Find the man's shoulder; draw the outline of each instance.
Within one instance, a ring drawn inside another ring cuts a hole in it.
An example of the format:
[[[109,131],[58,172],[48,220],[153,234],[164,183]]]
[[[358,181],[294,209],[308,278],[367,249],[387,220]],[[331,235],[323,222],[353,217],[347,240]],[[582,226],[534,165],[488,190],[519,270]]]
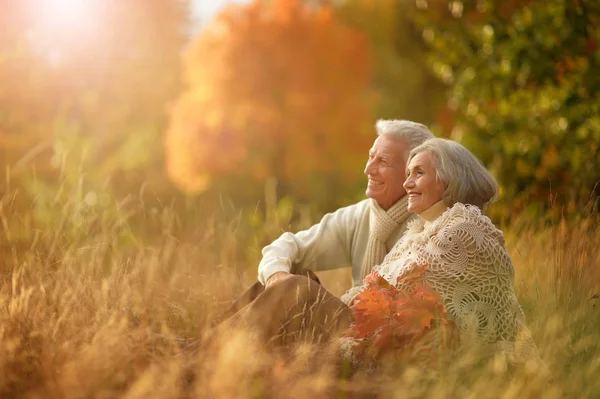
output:
[[[336,210],[325,215],[324,215],[323,219],[332,219],[342,221],[342,220],[346,221],[363,219],[364,217],[368,217],[370,208],[369,203],[370,199],[366,199],[356,203],[339,208]]]
[[[341,209],[347,208],[350,209],[368,209],[371,200],[370,198],[366,198],[356,203],[340,208]]]
[[[357,216],[362,215],[370,209],[370,199],[365,199],[356,203],[339,208],[335,212],[350,214]]]

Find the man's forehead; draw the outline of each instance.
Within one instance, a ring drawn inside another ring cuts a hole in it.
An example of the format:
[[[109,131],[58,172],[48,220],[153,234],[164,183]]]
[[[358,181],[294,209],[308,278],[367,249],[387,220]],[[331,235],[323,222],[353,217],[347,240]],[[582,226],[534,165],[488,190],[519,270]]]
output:
[[[405,145],[402,140],[389,138],[385,136],[379,136],[375,141],[373,145],[370,150],[370,152],[376,152],[383,153],[391,155],[402,155],[405,151]]]

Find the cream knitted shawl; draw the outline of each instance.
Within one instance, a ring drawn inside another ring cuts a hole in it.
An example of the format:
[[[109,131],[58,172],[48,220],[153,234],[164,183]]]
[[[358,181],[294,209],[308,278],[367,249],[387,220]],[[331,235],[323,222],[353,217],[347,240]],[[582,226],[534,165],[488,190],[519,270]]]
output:
[[[430,286],[438,291],[443,299],[450,316],[457,323],[463,345],[473,337],[490,352],[505,354],[511,363],[521,363],[533,358],[538,361],[537,349],[524,323],[524,317],[513,288],[514,272],[513,265],[505,247],[503,235],[477,207],[457,203],[430,224],[420,218],[410,223],[404,236],[389,253],[382,264],[374,268],[381,276],[394,285],[400,275],[409,271],[413,265],[429,265],[426,279]]]

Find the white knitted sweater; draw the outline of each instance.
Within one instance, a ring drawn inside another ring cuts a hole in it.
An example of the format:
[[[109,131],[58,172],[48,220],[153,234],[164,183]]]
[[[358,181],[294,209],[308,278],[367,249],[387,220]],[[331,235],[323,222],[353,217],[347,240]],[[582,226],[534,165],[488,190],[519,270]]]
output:
[[[461,336],[461,342],[470,342],[474,331],[476,340],[489,351],[505,353],[512,363],[521,363],[532,358],[538,359],[537,349],[525,325],[523,313],[514,292],[514,269],[504,244],[503,233],[494,226],[489,218],[483,215],[477,207],[458,203],[430,223],[418,219],[411,222],[406,233],[388,254],[382,264],[374,268],[384,279],[400,288],[410,289],[396,285],[398,277],[411,270],[413,265],[428,265],[426,279],[429,285],[441,294],[450,317],[457,323]],[[347,302],[365,286],[353,288],[341,298]]]
[[[362,278],[362,264],[368,247],[371,213],[370,198],[357,203],[337,210],[324,216],[319,223],[306,230],[296,233],[286,232],[271,244],[263,248],[262,253],[263,257],[258,268],[258,279],[263,285],[273,273],[284,271],[289,272],[293,264],[298,264],[304,268],[309,268],[316,271],[331,270],[346,267],[352,267],[353,286],[361,284]],[[406,229],[408,222],[418,217],[411,213],[389,236],[386,242],[387,252],[395,245]]]

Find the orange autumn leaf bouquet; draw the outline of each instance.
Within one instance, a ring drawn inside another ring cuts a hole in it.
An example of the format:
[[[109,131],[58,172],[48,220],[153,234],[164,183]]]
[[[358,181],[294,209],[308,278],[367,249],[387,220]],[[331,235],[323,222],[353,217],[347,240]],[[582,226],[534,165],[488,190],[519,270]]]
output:
[[[425,279],[426,266],[414,266],[410,271],[398,277],[397,286],[410,288],[401,290],[387,281],[375,271],[366,276],[364,282],[368,285],[353,301],[351,308],[353,312],[354,322],[346,333],[346,337],[351,338],[353,342],[351,349],[353,359],[360,359],[360,363],[367,364],[376,363],[386,357],[405,360],[417,357],[419,361],[427,363],[433,362],[444,349],[452,349],[459,342],[455,323],[448,319],[448,312],[439,293],[428,285]]]

